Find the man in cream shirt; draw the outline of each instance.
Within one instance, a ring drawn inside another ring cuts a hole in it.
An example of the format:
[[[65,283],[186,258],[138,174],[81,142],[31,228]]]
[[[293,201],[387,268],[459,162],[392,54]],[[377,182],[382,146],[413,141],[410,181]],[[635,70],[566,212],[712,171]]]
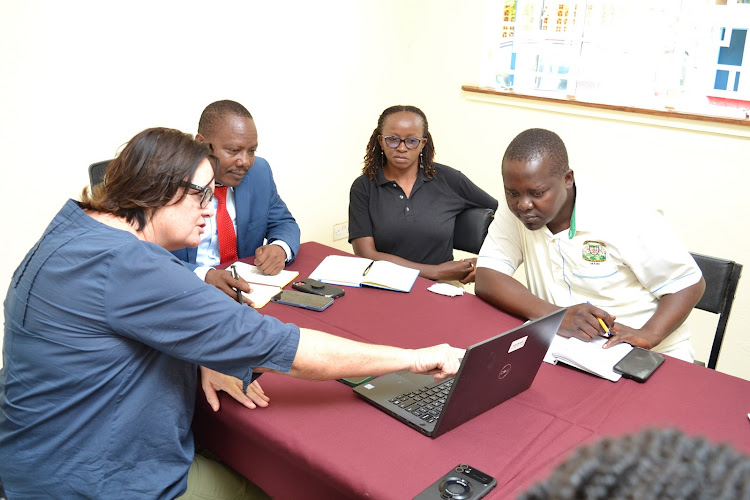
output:
[[[520,134],[511,142],[503,158],[502,170],[507,206],[499,208],[477,260],[476,294],[499,308],[531,320],[561,307],[569,308],[558,334],[587,341],[605,334],[598,318],[603,319],[611,335],[604,348],[623,342],[691,361],[693,353],[685,320],[702,295],[705,285],[700,269],[660,213],[633,206],[632,200],[618,197],[608,189],[599,189],[577,181],[569,167],[566,149],[561,139],[554,133],[543,129],[530,129]],[[521,263],[525,264],[528,289],[511,277]]]

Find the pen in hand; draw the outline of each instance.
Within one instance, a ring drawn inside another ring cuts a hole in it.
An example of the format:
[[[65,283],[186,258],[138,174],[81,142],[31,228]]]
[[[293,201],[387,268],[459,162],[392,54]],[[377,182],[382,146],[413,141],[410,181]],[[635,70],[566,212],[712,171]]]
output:
[[[605,333],[603,336],[605,338],[610,338],[611,336],[610,332],[608,328],[602,319],[603,318],[597,317],[597,319],[602,327]],[[590,301],[586,301],[589,305],[593,305]]]
[[[237,299],[240,304],[243,304],[244,302],[241,290],[238,288],[236,289],[237,295]],[[235,280],[238,280],[239,278],[238,274],[234,265],[231,265],[230,267],[232,275]]]

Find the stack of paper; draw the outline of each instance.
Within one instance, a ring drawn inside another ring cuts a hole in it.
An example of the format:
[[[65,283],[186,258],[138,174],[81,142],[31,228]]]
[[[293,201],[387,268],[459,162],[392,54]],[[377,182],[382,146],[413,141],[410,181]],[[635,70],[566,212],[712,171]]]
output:
[[[620,379],[621,375],[613,371],[613,366],[632,350],[632,345],[625,343],[618,344],[607,349],[601,348],[607,339],[600,338],[585,342],[575,338],[567,338],[556,334],[544,359],[548,363],[555,364],[559,361],[614,382]]]
[[[326,283],[342,286],[368,286],[403,292],[409,292],[419,274],[418,270],[398,265],[385,261],[376,261],[359,257],[332,255],[328,255],[310,275],[310,278]]]
[[[252,300],[256,309],[261,308],[269,302],[272,297],[279,293],[281,289],[294,279],[299,274],[297,271],[283,270],[278,274],[273,276],[265,274],[255,266],[238,261],[233,264],[237,271],[239,276],[249,283],[252,290],[249,294],[243,292],[243,296]]]

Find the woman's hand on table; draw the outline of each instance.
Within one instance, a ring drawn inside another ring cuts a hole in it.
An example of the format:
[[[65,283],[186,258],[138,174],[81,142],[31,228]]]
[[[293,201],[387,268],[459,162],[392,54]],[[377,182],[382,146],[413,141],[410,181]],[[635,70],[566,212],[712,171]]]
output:
[[[246,393],[242,391],[243,383],[240,379],[211,370],[205,367],[201,366],[201,383],[207,401],[214,411],[218,411],[220,407],[218,396],[218,391],[224,391],[244,406],[250,409],[254,409],[258,407],[267,407],[270,401],[270,397],[266,396],[257,379],[248,385]]]
[[[441,345],[413,350],[414,358],[410,371],[419,374],[431,374],[436,381],[443,380],[447,378],[455,376],[465,353],[465,349],[455,348],[447,344],[441,344]]]

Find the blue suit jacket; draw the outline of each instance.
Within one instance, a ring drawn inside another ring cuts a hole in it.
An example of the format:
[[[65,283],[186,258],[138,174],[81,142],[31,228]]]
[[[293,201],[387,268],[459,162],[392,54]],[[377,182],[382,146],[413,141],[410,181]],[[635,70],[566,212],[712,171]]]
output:
[[[291,261],[296,256],[300,245],[300,230],[295,220],[278,194],[269,164],[264,158],[256,157],[253,165],[238,186],[234,188],[236,215],[238,256],[240,259],[253,256],[257,248],[263,245],[266,238],[270,242],[278,239],[288,244],[292,252]],[[188,247],[172,252],[176,257],[185,262],[188,268],[192,269],[196,268],[197,247]]]

